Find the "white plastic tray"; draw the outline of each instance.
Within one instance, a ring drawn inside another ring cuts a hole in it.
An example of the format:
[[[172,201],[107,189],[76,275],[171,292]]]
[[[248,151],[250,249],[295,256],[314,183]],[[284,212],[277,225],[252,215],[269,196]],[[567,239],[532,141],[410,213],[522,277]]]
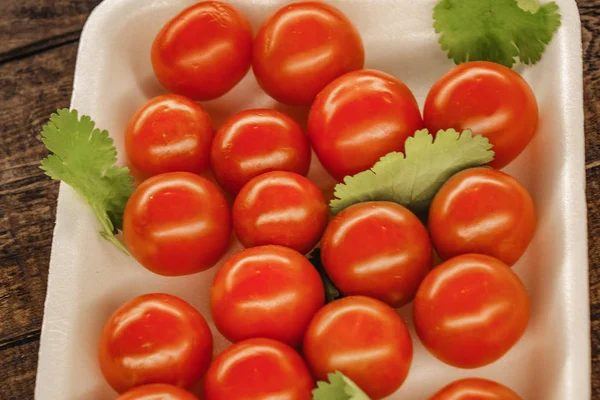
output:
[[[536,235],[527,253],[514,268],[528,288],[532,304],[530,324],[522,340],[504,357],[492,365],[476,370],[460,370],[443,364],[426,352],[414,334],[408,306],[400,311],[411,328],[415,347],[414,361],[407,382],[390,399],[423,400],[446,384],[461,377],[474,376],[494,379],[514,389],[526,400],[584,400],[590,398],[590,364],[588,282],[580,22],[575,0],[556,0],[561,9],[563,24],[540,63],[534,67],[518,68],[534,89],[540,108],[540,129],[528,149],[506,170],[519,178],[529,189],[536,203],[539,219]],[[120,304],[137,295],[150,292],[167,292],[186,299],[209,318],[208,290],[216,268],[193,276],[174,278],[160,277],[147,271],[102,238],[97,232],[100,228],[87,205],[64,183],[60,189],[41,342],[36,391],[38,400],[84,399],[89,400],[115,399],[116,395],[105,382],[96,361],[97,342],[104,322]],[[167,20],[194,1],[188,0],[105,0],[91,15],[83,31],[79,48],[71,107],[91,116],[101,128],[110,130],[124,163],[123,130],[130,115],[150,97],[163,93],[153,75],[149,58],[151,43],[156,33]],[[328,0],[349,16],[362,34],[367,54],[366,66],[390,73],[404,81],[414,92],[421,105],[431,85],[453,65],[440,49],[432,27],[431,10],[437,0]],[[240,110],[258,107],[278,107],[300,117],[303,112],[279,106],[261,91],[250,72],[239,86],[223,98],[206,104],[217,126],[227,117]],[[283,0],[231,0],[250,18],[255,30],[268,14],[287,2]],[[332,182],[314,161],[310,176],[324,189],[330,189]],[[211,323],[216,342],[215,355],[228,345]],[[240,244],[233,244],[229,254],[241,249]]]

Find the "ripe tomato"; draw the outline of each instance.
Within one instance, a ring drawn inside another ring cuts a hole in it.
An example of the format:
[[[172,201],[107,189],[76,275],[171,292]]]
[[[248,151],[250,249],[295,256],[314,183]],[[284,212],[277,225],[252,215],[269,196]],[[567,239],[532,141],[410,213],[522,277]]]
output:
[[[219,183],[224,189],[231,193],[236,193],[251,179],[263,173],[278,170],[295,172],[302,175],[307,175],[310,166],[311,156],[310,144],[307,137],[298,123],[288,116],[276,110],[262,109],[244,111],[232,117],[221,126],[212,144],[211,160],[212,168]]]
[[[137,387],[130,390],[118,397],[116,400],[199,400],[194,395],[187,391],[176,386],[164,384],[150,384]]]
[[[302,358],[290,347],[280,342],[270,339],[256,338],[242,341],[232,345],[216,357],[210,366],[205,378],[204,389],[205,400],[266,400],[275,399],[298,400],[312,400],[311,392],[314,386],[313,380]]]
[[[434,135],[438,130],[452,128],[459,130],[471,129],[475,133],[487,137],[494,146],[495,158],[490,164],[494,168],[500,169],[508,164],[519,155],[531,140],[537,128],[538,120],[538,106],[532,90],[525,80],[516,72],[502,65],[489,62],[478,61],[464,63],[452,69],[433,85],[427,97],[424,108],[424,119],[426,128]]]
[[[432,249],[428,233],[418,218],[408,210],[399,204],[388,202],[367,202],[354,205],[342,211],[328,225],[321,242],[321,258],[326,271],[338,289],[345,295],[363,295],[379,299],[393,307],[397,308],[411,301],[419,285],[432,267]]]
[[[536,220],[533,200],[525,188],[514,178],[506,173],[486,168],[474,168],[457,173],[446,182],[435,196],[430,209],[428,223],[433,244],[439,254],[444,260],[460,254],[473,253],[490,255],[512,266],[526,250],[534,234]]]
[[[529,299],[525,288],[517,275],[504,263],[494,258],[483,255],[468,254],[455,257],[434,268],[423,281],[416,294],[414,305],[414,319],[416,331],[424,346],[436,357],[447,364],[461,368],[477,368],[492,363],[501,357],[518,341],[525,331],[529,317]]]
[[[135,168],[148,175],[154,175],[162,173],[183,171],[199,173],[208,168],[210,148],[214,133],[211,120],[208,114],[202,107],[186,97],[175,95],[164,95],[153,98],[136,111],[127,125],[125,135],[125,143],[128,156]]]
[[[364,68],[364,49],[359,33],[343,13],[334,7],[320,2],[306,1],[286,5],[268,18],[259,29],[254,44],[252,60],[253,71],[258,82],[265,92],[278,101],[287,104],[309,106],[320,91],[330,82],[347,72]]]
[[[177,297],[166,294],[155,293],[138,296],[119,307],[106,323],[102,332],[99,349],[99,361],[101,369],[107,381],[117,392],[122,393],[136,386],[153,383],[164,383],[184,387],[189,387],[195,384],[207,370],[212,356],[213,342],[211,332],[203,316],[188,303]]]
[[[293,172],[275,171],[266,173],[254,178],[243,187],[235,200],[233,207],[233,224],[235,232],[241,243],[246,247],[274,244],[289,247],[301,253],[308,253],[319,240],[326,226],[328,219],[328,208],[321,192],[314,184],[304,177]]]
[[[328,373],[340,371],[352,380],[370,397],[375,400],[388,396],[397,390],[403,383],[408,373],[412,360],[413,349],[410,335],[402,319],[391,307],[377,300],[361,296],[352,296],[337,300],[323,307],[313,318],[304,337],[304,357],[317,380],[325,380]]]
[[[210,100],[221,96],[234,87],[244,76],[250,68],[252,53],[252,28],[244,15],[231,5],[217,1],[201,1],[185,9],[166,24],[157,35],[152,45],[151,58],[155,74],[162,85],[171,92],[184,95],[195,100]]]
[[[521,400],[521,398],[512,390],[496,382],[484,379],[476,378],[467,378],[451,383],[429,398],[429,400]]]
[[[324,289],[319,273],[303,255],[289,248],[271,245],[246,249],[227,260],[219,269],[212,284],[210,297],[212,317],[218,330],[229,340],[234,342],[249,338],[260,337],[275,339],[293,346],[298,346],[312,317],[324,304]]]
[[[308,121],[308,134],[313,147],[322,164],[335,179],[341,180],[347,175],[352,175],[370,168],[383,156],[392,151],[404,151],[405,140],[424,126],[416,100],[409,88],[391,75],[379,71],[369,70],[362,70],[349,73],[332,82],[318,95],[310,110]]]
[[[161,275],[172,276],[192,274],[208,269],[218,261],[228,248],[231,232],[231,220],[229,208],[226,199],[214,184],[202,177],[187,172],[175,172],[155,176],[143,182],[129,199],[125,209],[123,222],[125,242],[134,257],[147,269]]]

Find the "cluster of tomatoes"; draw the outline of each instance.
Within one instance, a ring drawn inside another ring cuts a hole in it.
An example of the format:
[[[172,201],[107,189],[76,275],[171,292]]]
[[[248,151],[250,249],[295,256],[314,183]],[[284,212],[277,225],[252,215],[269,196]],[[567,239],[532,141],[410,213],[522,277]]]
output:
[[[147,176],[129,200],[124,215],[124,239],[133,256],[148,270],[166,276],[194,274],[216,265],[230,246],[232,230],[246,249],[225,260],[214,277],[210,293],[211,318],[219,332],[234,344],[213,359],[213,338],[205,318],[184,300],[167,294],[147,294],[126,302],[108,319],[102,334],[98,357],[105,379],[126,400],[162,398],[188,400],[196,398],[181,387],[191,389],[202,380],[202,392],[206,400],[259,399],[310,399],[316,380],[326,380],[328,372],[341,371],[374,400],[393,394],[405,381],[412,362],[413,344],[405,323],[394,309],[413,301],[415,330],[423,345],[442,362],[461,368],[477,368],[496,361],[510,349],[524,333],[529,317],[529,300],[525,288],[511,267],[526,250],[535,229],[535,208],[529,193],[516,179],[491,167],[464,170],[448,180],[434,198],[426,224],[401,205],[388,202],[366,202],[351,206],[331,219],[323,192],[307,178],[313,148],[324,168],[337,180],[369,168],[386,153],[403,150],[405,140],[419,129],[470,129],[489,138],[495,149],[494,168],[504,167],[523,150],[537,129],[538,109],[531,89],[517,73],[500,65],[474,61],[452,69],[433,86],[426,101],[423,118],[410,88],[384,71],[364,70],[364,49],[358,31],[338,9],[320,2],[297,2],[279,9],[264,22],[254,38],[249,21],[230,4],[205,0],[182,11],[160,30],[152,48],[152,62],[157,79],[172,93],[151,99],[134,114],[126,129],[126,150],[133,166]],[[310,107],[306,132],[297,121],[277,110],[248,110],[232,116],[215,133],[209,114],[195,101],[213,99],[230,91],[251,68],[264,91],[281,103]],[[431,399],[461,399],[461,393],[487,393],[499,399],[520,399],[513,391],[495,382],[471,378],[449,385]],[[305,255],[319,244],[324,271],[345,297],[326,304],[322,277]],[[198,175],[210,166],[217,183]],[[235,198],[232,209],[222,189]],[[433,268],[436,253],[444,262]]]

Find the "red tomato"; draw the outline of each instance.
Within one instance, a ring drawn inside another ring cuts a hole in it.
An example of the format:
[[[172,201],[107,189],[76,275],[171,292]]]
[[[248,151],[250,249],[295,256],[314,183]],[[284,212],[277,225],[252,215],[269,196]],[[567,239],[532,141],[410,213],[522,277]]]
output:
[[[424,119],[426,128],[434,135],[438,130],[452,128],[459,130],[471,129],[475,133],[487,137],[494,146],[495,158],[490,164],[494,168],[500,169],[508,164],[519,155],[531,140],[537,128],[538,120],[538,106],[532,90],[525,80],[516,72],[502,65],[489,62],[476,61],[462,64],[452,69],[433,85],[427,97],[424,108]]]
[[[127,125],[125,135],[125,143],[128,156],[135,168],[148,175],[155,175],[161,173],[183,171],[199,173],[208,168],[210,148],[214,133],[211,120],[208,114],[202,107],[186,97],[175,95],[164,95],[153,98],[136,111]]]
[[[232,117],[221,126],[212,144],[211,160],[212,168],[219,183],[224,189],[231,193],[236,193],[251,179],[263,173],[278,170],[295,172],[302,175],[307,175],[310,166],[311,156],[310,146],[308,139],[300,126],[292,118],[275,110],[261,109],[243,111]]]
[[[249,338],[260,337],[275,339],[293,346],[298,346],[312,317],[324,304],[324,289],[319,273],[303,255],[289,248],[271,245],[246,249],[227,260],[219,269],[214,279],[211,289],[211,313],[218,330],[229,340],[234,342]]]
[[[383,72],[371,70],[362,70],[348,73],[329,84],[317,97],[310,110],[308,122],[308,134],[313,147],[322,164],[335,179],[341,180],[348,175],[352,175],[372,167],[383,156],[392,151],[404,151],[405,140],[424,126],[416,100],[409,88],[396,78]]]
[[[187,172],[175,172],[155,176],[143,182],[136,190],[130,198],[125,209],[123,222],[125,242],[134,257],[147,269],[161,275],[172,276],[192,274],[208,269],[218,261],[228,248],[231,232],[231,220],[229,207],[225,198],[214,184],[202,177]]]
[[[166,24],[157,35],[152,45],[151,58],[155,74],[162,85],[171,92],[184,95],[196,100],[209,100],[219,97],[229,91],[244,77],[251,65],[253,33],[250,24],[244,15],[231,5],[217,1],[201,1],[185,9]]]
[[[205,378],[204,389],[205,400],[270,400],[274,399],[297,400],[308,400],[312,399],[313,380],[302,358],[290,347],[280,342],[271,339],[257,338],[243,341],[234,344],[217,356],[210,366]]]
[[[302,253],[308,253],[319,240],[327,224],[328,218],[328,207],[320,190],[311,182],[303,176],[290,172],[276,171],[263,174],[253,179],[244,186],[235,200],[233,207],[233,224],[235,232],[241,243],[246,247],[274,244],[291,248]]]
[[[356,29],[343,13],[334,7],[324,3],[308,1],[289,4],[280,9],[268,18],[259,29],[254,44],[252,65],[256,79],[265,92],[281,103],[309,106],[320,91],[330,82],[347,72],[363,68],[365,55],[362,41]]]
[[[490,255],[512,266],[524,253],[534,235],[536,220],[534,203],[526,189],[513,177],[505,173],[487,168],[473,168],[458,173],[447,181],[436,195],[430,209],[428,223],[433,244],[440,256],[446,259],[462,254],[473,253]]]
[[[494,362],[502,356],[518,341],[525,331],[529,317],[529,299],[525,288],[517,275],[504,263],[494,258],[483,255],[468,254],[455,257],[434,268],[423,281],[416,295],[414,305],[414,319],[416,331],[425,347],[435,356],[447,364],[461,368],[478,368]]]
[[[136,386],[154,383],[164,383],[184,387],[189,387],[195,384],[207,370],[212,356],[213,341],[211,332],[203,316],[188,303],[174,296],[166,294],[155,293],[138,296],[119,307],[106,323],[102,332],[99,349],[99,361],[101,369],[107,381],[117,392],[122,393]]]
[[[116,400],[199,400],[194,395],[187,391],[176,386],[164,384],[151,384],[147,385],[141,386],[132,389],[117,398]]]
[[[521,398],[512,390],[496,382],[484,379],[476,378],[467,378],[451,383],[428,399],[431,400],[521,400]]]
[[[408,210],[399,204],[388,202],[367,202],[354,205],[342,211],[328,225],[321,242],[321,256],[326,272],[340,291],[346,295],[363,295],[375,298],[385,302],[391,306],[397,308],[411,301],[419,285],[432,267],[432,249],[428,233],[418,218]]]
[[[410,335],[402,319],[391,307],[377,300],[361,296],[352,296],[337,300],[323,307],[315,316],[309,326],[304,339],[304,357],[317,380],[325,380],[328,373],[340,371],[352,380],[370,397],[374,400],[388,396],[397,390],[403,383],[408,373],[412,360],[413,349]]]

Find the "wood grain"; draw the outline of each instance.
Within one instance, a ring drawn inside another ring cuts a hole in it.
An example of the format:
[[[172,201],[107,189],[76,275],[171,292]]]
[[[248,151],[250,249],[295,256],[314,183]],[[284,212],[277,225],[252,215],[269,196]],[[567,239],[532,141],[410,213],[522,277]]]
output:
[[[44,176],[38,167],[39,160],[46,154],[39,136],[40,128],[52,111],[69,105],[77,43],[82,26],[89,13],[100,0],[0,0],[0,100],[2,104],[0,111],[0,378],[0,400],[33,399],[40,331],[46,287],[48,267],[58,185]],[[585,115],[589,240],[592,359],[592,399],[600,399],[600,115],[600,0],[577,0],[581,15],[584,57]]]

